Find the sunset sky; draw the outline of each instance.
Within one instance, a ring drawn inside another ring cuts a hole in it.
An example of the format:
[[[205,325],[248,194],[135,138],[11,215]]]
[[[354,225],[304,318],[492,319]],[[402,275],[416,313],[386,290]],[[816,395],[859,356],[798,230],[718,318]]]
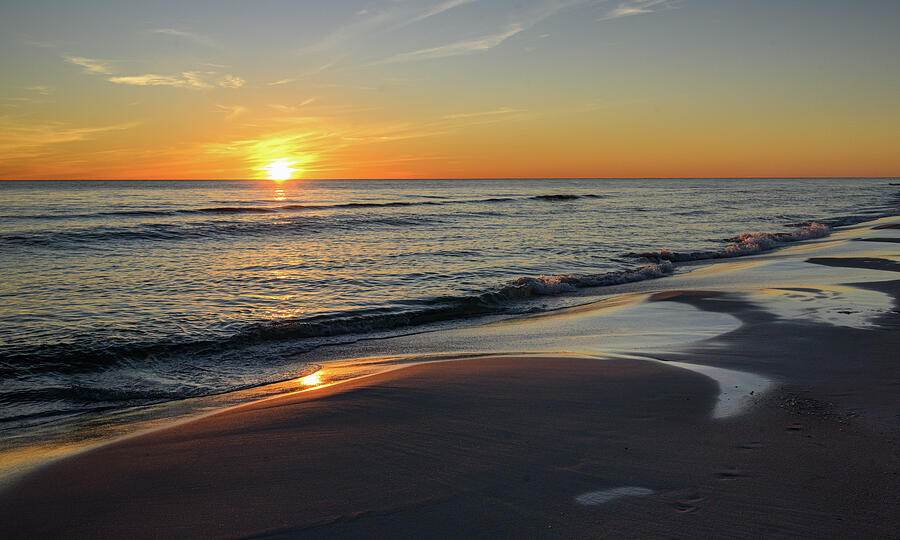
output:
[[[260,178],[283,175],[305,178],[883,176],[900,175],[900,2],[833,0],[542,0],[152,1],[65,1],[3,2],[0,18],[0,178]]]

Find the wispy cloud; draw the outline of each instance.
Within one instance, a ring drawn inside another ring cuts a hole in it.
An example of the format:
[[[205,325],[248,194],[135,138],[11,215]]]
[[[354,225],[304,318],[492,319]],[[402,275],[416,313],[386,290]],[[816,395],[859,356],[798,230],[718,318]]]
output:
[[[342,55],[335,59],[327,62],[326,62],[304,72],[296,74],[294,77],[288,77],[267,83],[268,86],[278,86],[292,83],[305,78],[313,76],[331,68],[338,64],[346,55]]]
[[[448,0],[421,14],[414,17],[404,24],[413,24],[440,14],[460,6],[475,2],[477,0]]]
[[[511,37],[523,31],[527,28],[520,24],[513,24],[498,33],[471,40],[461,41],[436,47],[422,49],[405,53],[401,53],[375,63],[377,64],[401,62],[432,59],[463,55],[489,50],[499,45]]]
[[[348,42],[396,20],[399,14],[395,11],[387,11],[375,14],[369,14],[367,10],[366,13],[361,14],[361,18],[338,28],[317,42],[300,48],[297,52],[301,54],[321,53],[343,47]]]
[[[25,89],[35,92],[43,96],[48,96],[54,93],[55,89],[52,87],[44,85],[36,85],[32,86],[25,87]]]
[[[619,4],[616,8],[611,10],[597,20],[602,21],[624,17],[652,13],[660,7],[671,5],[672,0],[630,0]]]
[[[245,113],[249,110],[245,107],[240,105],[216,105],[216,108],[221,111],[226,113],[226,120],[232,120]]]
[[[473,118],[506,115],[520,112],[522,110],[508,107],[500,107],[502,108],[486,111],[473,112],[465,113],[461,113],[445,115],[441,118],[448,120],[464,119]]]
[[[213,71],[185,71],[175,75],[146,74],[134,75],[119,75],[104,61],[82,57],[66,56],[65,59],[69,62],[83,67],[85,73],[97,75],[107,75],[106,80],[115,84],[137,86],[164,86],[193,89],[205,89],[217,87],[226,88],[238,88],[244,86],[246,82],[244,78],[231,74],[226,74],[220,78],[216,78],[217,72]],[[50,88],[48,87],[32,87],[36,88]]]
[[[70,63],[83,67],[85,73],[100,74],[110,74],[114,72],[109,66],[107,62],[100,60],[82,57],[70,56],[63,57]]]
[[[193,89],[205,89],[217,87],[228,88],[237,88],[244,85],[244,79],[230,74],[219,80],[210,80],[211,73],[205,72],[183,72],[177,75],[169,75],[149,74],[107,77],[108,81],[117,84],[139,86],[166,86]]]
[[[377,31],[394,31],[409,25],[428,19],[458,7],[474,2],[478,0],[447,0],[423,11],[418,2],[402,2],[394,0],[388,9],[376,11],[365,9],[360,10],[355,13],[357,19],[340,27],[326,36],[318,42],[302,48],[298,51],[302,54],[320,52],[346,47],[348,43]]]
[[[0,117],[0,160],[21,159],[43,155],[49,151],[47,147],[57,144],[88,140],[109,132],[125,130],[138,126],[138,122],[126,123],[95,127],[71,127],[59,122],[36,124],[25,123],[8,117]]]
[[[522,14],[518,21],[506,25],[493,34],[483,36],[473,39],[466,39],[443,45],[398,54],[376,62],[375,64],[391,63],[434,59],[471,54],[486,51],[494,48],[516,35],[533,27],[544,20],[567,8],[587,3],[591,0],[563,0],[546,2],[527,12]],[[456,3],[443,10],[454,8],[462,3]],[[446,6],[454,2],[448,2],[439,7]]]
[[[212,85],[203,80],[200,74],[196,72],[184,72],[179,75],[165,75],[149,74],[125,76],[119,76],[109,77],[107,81],[117,84],[140,86],[169,86],[173,87],[198,89],[205,88],[211,88]]]
[[[148,30],[152,33],[171,36],[194,42],[201,45],[210,46],[215,45],[215,42],[209,37],[189,31],[172,28],[159,28]]]
[[[270,104],[269,107],[282,112],[294,112],[299,108],[307,106],[316,101],[316,97],[311,97],[295,105],[274,104]]]
[[[242,78],[234,75],[228,74],[222,79],[218,82],[218,86],[226,88],[238,88],[243,86],[247,82]]]

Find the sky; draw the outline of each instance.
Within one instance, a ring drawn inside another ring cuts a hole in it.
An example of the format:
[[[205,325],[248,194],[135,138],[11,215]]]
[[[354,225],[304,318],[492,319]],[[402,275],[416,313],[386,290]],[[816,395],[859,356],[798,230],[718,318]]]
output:
[[[735,177],[898,176],[900,166],[900,2],[885,0],[355,0],[55,1],[3,2],[0,14],[0,179],[441,178],[538,177]]]

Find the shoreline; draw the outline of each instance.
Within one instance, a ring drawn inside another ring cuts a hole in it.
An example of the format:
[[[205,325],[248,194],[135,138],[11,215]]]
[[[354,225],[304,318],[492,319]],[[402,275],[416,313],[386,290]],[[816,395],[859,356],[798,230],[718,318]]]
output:
[[[75,438],[96,438],[97,442],[81,445],[74,451],[54,452],[52,460],[61,459],[120,439],[119,431],[126,429],[124,437],[129,437],[172,424],[190,420],[257,400],[259,395],[264,399],[297,390],[296,382],[306,376],[308,372],[299,376],[234,391],[158,403],[99,413],[88,412],[60,422],[52,421],[45,425],[36,425],[39,439],[50,441],[58,438],[60,430],[96,432],[96,424],[112,420],[117,426],[113,434],[89,434]],[[575,296],[599,298],[583,304],[555,308],[533,315],[528,314],[486,322],[475,322],[474,327],[526,320],[535,317],[553,316],[557,312],[566,313],[642,302],[654,295],[693,287],[692,277],[743,264],[754,265],[758,261],[778,256],[782,252],[804,246],[815,246],[837,238],[843,240],[860,228],[887,232],[900,226],[896,217],[884,217],[872,221],[836,228],[826,237],[784,244],[772,250],[729,258],[689,260],[677,263],[679,268],[687,271],[668,276],[667,280],[653,279],[599,287],[605,294],[582,292]],[[311,357],[306,366],[320,365],[316,358],[320,354],[326,355],[326,363],[351,366],[367,364],[370,360],[395,357],[390,350],[379,350],[374,354],[360,354],[344,353],[343,349],[362,343],[402,340],[406,338],[448,332],[448,329],[427,329],[420,332],[380,337],[364,338],[352,343],[322,346],[303,353],[298,357]],[[21,447],[11,443],[4,451],[0,451],[0,462],[6,453],[7,463],[0,472],[0,488],[33,467],[28,464],[22,470],[19,459],[11,465],[19,471],[11,469],[9,456],[19,451]],[[429,357],[470,356],[481,353],[477,351],[456,352],[430,351],[426,354],[410,353],[406,356],[432,361]],[[147,419],[137,421],[137,429],[129,428],[130,419],[121,424],[116,417],[136,415],[141,416],[142,411]],[[507,351],[494,349],[489,354],[514,354],[522,351]],[[152,413],[157,409],[172,409],[176,412]],[[46,460],[38,459],[35,466],[39,466]],[[534,353],[539,354],[546,351],[538,348]],[[876,239],[885,243],[891,239]],[[341,378],[354,378],[354,374]],[[60,446],[69,444],[66,440]]]
[[[372,417],[344,417],[343,399],[357,400],[363,409],[397,397],[390,414],[422,413],[461,392],[491,410],[490,396],[508,397],[516,383],[529,389],[519,406],[547,405],[550,425],[568,426],[558,441],[566,446],[587,441],[599,451],[612,440],[640,439],[645,425],[653,425],[678,447],[679,462],[695,479],[707,463],[687,457],[694,428],[711,432],[707,457],[733,457],[725,439],[748,439],[739,451],[764,454],[752,472],[724,469],[714,478],[753,484],[748,493],[736,494],[715,484],[698,483],[709,495],[689,497],[663,480],[673,475],[645,461],[626,461],[620,447],[612,462],[634,468],[642,482],[621,482],[575,493],[578,479],[547,480],[554,490],[570,490],[565,506],[557,499],[554,508],[583,521],[555,521],[533,507],[526,514],[542,515],[560,531],[587,535],[592,518],[573,507],[600,508],[605,534],[658,534],[677,529],[647,528],[636,517],[647,511],[672,528],[688,523],[660,509],[684,507],[679,516],[703,510],[714,526],[706,533],[723,534],[728,505],[753,514],[752,532],[838,536],[838,531],[864,530],[883,537],[900,523],[880,506],[898,498],[883,482],[897,478],[900,405],[894,403],[900,376],[890,354],[900,347],[900,281],[894,237],[897,217],[842,229],[830,237],[748,257],[720,260],[674,278],[616,286],[606,305],[587,305],[474,327],[354,344],[347,353],[372,353],[389,344],[395,355],[357,354],[356,368],[384,370],[347,380],[247,402],[116,439],[43,464],[0,490],[0,499],[7,508],[0,522],[30,512],[44,512],[38,500],[58,500],[60,514],[44,524],[33,515],[17,524],[21,536],[113,536],[151,533],[138,527],[170,527],[157,519],[113,511],[122,497],[159,495],[147,505],[178,494],[166,482],[182,482],[168,469],[151,473],[144,462],[115,457],[125,451],[150,453],[158,463],[177,468],[187,450],[206,466],[214,466],[218,447],[208,440],[235,436],[246,451],[271,459],[291,460],[288,448],[276,449],[282,437],[303,443],[304,426],[274,412],[286,408],[305,416],[309,409],[324,411],[320,427],[331,435],[313,443],[323,456],[362,444],[344,431],[352,428],[391,429]],[[308,516],[279,528],[270,525],[286,518],[274,510],[246,534],[356,534],[363,526],[398,535],[422,524],[410,509],[433,508],[433,496],[399,500],[389,513],[371,508],[375,491],[344,508],[336,497],[327,511],[309,502],[320,513],[337,516],[330,521]],[[695,371],[724,369],[776,380],[777,390],[751,394],[755,406],[740,415],[715,418],[716,381]],[[837,495],[822,496],[834,506],[857,480],[863,481],[852,496],[867,483],[882,486],[879,498],[867,498],[862,513],[877,521],[871,525],[835,506],[831,517],[816,514],[816,490],[833,489]],[[164,529],[180,536],[206,536],[199,528],[224,519],[226,504],[215,492],[204,492],[209,502],[191,502],[207,510],[175,520],[185,529]],[[627,411],[651,398],[646,391],[624,392],[611,382],[633,372],[628,388],[638,388],[669,370],[670,385],[656,389],[675,401],[647,409],[640,419]],[[520,409],[499,410],[492,430],[509,420],[520,428],[509,436],[522,449],[535,440]],[[101,461],[117,469],[122,477],[140,479],[136,487],[97,484]],[[482,516],[501,532],[530,530],[553,536],[533,522],[521,530],[494,509]],[[233,472],[258,462],[236,453],[234,471],[221,470],[207,479],[215,484],[234,487]],[[770,524],[757,510],[769,488],[784,506]],[[612,398],[583,385],[586,378],[620,398],[604,416],[592,404]],[[436,354],[470,357],[394,365],[411,349],[421,357]],[[774,470],[792,480],[793,491],[746,480],[771,476]],[[846,478],[810,460],[833,464],[849,459],[859,479]],[[521,493],[514,502],[496,494],[481,502],[532,505],[541,497]],[[446,443],[436,431],[429,443],[405,448],[414,455]],[[815,470],[815,475],[783,468],[786,451],[797,452],[795,466]],[[474,371],[497,368],[491,385],[472,379]],[[479,415],[469,417],[460,437],[475,438]],[[421,429],[440,430],[444,419],[432,416]],[[479,467],[504,463],[497,455],[485,454]],[[398,461],[380,470],[391,477],[406,466]],[[436,399],[416,405],[419,394],[431,387]],[[589,412],[593,423],[580,424],[571,411]],[[349,479],[343,489],[362,493],[366,487]],[[108,518],[91,521],[86,530],[83,516],[100,512]],[[475,341],[491,353],[463,352]],[[416,475],[396,489],[416,491]],[[90,501],[73,503],[75,493],[96,494]],[[555,381],[555,390],[539,389],[541,378]],[[702,409],[686,408],[684,400],[707,403]],[[641,453],[652,453],[650,440],[641,438]],[[155,448],[177,440],[179,451]],[[469,507],[450,504],[448,517]],[[412,394],[391,397],[398,384]],[[578,403],[554,411],[553,406],[571,399]],[[794,524],[785,509],[806,517]],[[784,433],[814,439],[801,444]],[[448,450],[434,450],[439,466]],[[279,481],[277,470],[259,481]],[[560,345],[549,353],[546,344],[555,338]],[[493,477],[496,482],[508,485],[513,477]],[[644,333],[627,331],[638,320]],[[551,366],[569,369],[570,375],[555,373]],[[201,488],[188,478],[187,492]],[[683,412],[671,419],[667,406]],[[335,364],[326,363],[316,382]],[[615,426],[592,432],[608,420]],[[582,396],[575,399],[572,388],[582,388]],[[384,447],[391,457],[401,450]],[[483,384],[480,395],[469,387]],[[389,515],[407,516],[395,523]],[[505,460],[520,459],[507,451]],[[428,466],[416,472],[427,477]]]

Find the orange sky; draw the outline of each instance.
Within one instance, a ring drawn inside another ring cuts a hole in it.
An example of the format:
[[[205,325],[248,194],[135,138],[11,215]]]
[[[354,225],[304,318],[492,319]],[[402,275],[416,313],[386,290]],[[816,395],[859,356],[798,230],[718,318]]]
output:
[[[631,0],[622,2],[581,0],[504,3],[469,0],[398,2],[295,3],[289,2],[162,2],[152,9],[140,2],[47,2],[4,8],[0,96],[0,178],[257,178],[290,174],[302,178],[890,176],[900,175],[900,39],[893,25],[900,17],[898,3],[819,1],[776,2]]]

